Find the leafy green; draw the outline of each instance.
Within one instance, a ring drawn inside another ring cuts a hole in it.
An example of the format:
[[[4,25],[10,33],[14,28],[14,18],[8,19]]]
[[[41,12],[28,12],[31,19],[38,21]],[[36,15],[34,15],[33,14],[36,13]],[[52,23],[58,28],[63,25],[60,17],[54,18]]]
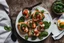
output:
[[[25,39],[26,40],[28,40],[28,36],[26,34]]]
[[[27,27],[27,24],[21,24],[21,29],[23,27]]]
[[[47,36],[48,34],[48,32],[44,31],[45,32],[41,32],[39,36],[39,39],[43,39],[42,38]]]
[[[47,29],[50,27],[51,23],[52,22],[43,21],[44,25],[45,25],[44,28]]]
[[[35,9],[38,11],[38,8]]]
[[[11,27],[5,26],[4,25],[4,29],[8,31],[11,31]]]
[[[64,8],[64,3],[60,2],[62,1],[58,1],[54,3],[53,8],[55,12],[60,13],[64,12],[63,10]]]
[[[60,28],[64,28],[64,25],[61,25],[60,23]]]
[[[35,15],[38,15],[39,13],[40,12],[36,12]]]
[[[44,10],[42,10],[41,13],[44,13]]]
[[[44,37],[40,35],[38,38],[41,39]]]
[[[36,17],[39,13],[40,12],[36,12],[34,18],[36,18]]]
[[[25,20],[25,19],[22,15],[22,18],[21,16],[18,22],[24,22]]]
[[[32,36],[31,39],[34,40],[38,37],[35,36]]]
[[[45,37],[48,35],[48,32],[44,31],[45,32],[41,32],[41,34],[44,38]]]

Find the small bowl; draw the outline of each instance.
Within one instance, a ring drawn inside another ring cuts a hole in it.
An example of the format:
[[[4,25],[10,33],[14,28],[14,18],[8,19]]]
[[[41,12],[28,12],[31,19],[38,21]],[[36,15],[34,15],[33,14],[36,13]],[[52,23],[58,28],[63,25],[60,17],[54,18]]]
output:
[[[59,1],[55,1],[52,5],[52,10],[55,14],[60,15],[64,14],[63,13],[59,13],[55,12],[53,8],[54,4],[55,3]]]

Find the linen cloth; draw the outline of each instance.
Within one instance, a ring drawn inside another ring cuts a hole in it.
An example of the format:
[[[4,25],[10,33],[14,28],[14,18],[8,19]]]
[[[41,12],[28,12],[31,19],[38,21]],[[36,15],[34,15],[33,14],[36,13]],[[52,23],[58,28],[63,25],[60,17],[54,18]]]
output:
[[[0,9],[0,43],[18,43],[18,41],[14,42],[13,42],[11,38],[11,33],[12,35],[11,31],[8,31],[4,29],[4,26],[12,27],[11,26],[10,18],[9,18],[7,13],[4,11]],[[9,12],[9,7],[6,2],[6,0],[0,0],[0,4],[7,6],[8,8],[5,9]]]
[[[54,22],[57,22],[58,19],[64,19],[64,13],[57,19],[57,18],[54,18],[52,22],[53,22],[53,24],[52,23],[53,27],[52,27],[52,33],[53,35],[52,36],[54,38],[54,40],[57,40],[60,39],[64,35],[64,32],[63,32],[64,30],[61,31],[59,30],[56,24],[54,24]],[[58,37],[56,37],[57,35]],[[62,34],[61,34],[62,33]],[[60,35],[59,34],[60,34]],[[58,35],[59,35],[59,36]]]

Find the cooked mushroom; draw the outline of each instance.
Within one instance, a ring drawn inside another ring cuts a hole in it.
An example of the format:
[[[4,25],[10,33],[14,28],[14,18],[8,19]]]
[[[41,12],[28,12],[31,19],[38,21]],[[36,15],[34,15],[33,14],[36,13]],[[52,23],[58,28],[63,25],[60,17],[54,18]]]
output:
[[[32,25],[32,28],[36,29],[34,28],[36,28],[36,24],[34,22]]]

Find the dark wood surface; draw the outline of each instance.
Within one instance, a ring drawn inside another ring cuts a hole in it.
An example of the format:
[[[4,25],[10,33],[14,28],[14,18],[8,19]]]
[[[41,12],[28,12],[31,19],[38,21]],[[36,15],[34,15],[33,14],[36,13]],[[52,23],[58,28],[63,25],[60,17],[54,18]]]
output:
[[[23,8],[29,6],[27,7],[34,6],[32,5],[39,3],[37,2],[41,2],[43,3],[39,6],[41,6],[47,9],[51,14],[52,18],[56,17],[58,15],[55,15],[55,14],[51,12],[51,7],[52,3],[56,0],[6,0],[9,6],[10,13],[9,11],[9,13],[12,18],[15,24],[15,21],[18,14]],[[53,40],[52,36],[51,34],[48,38],[40,42],[37,43],[64,43],[64,36],[59,40]],[[18,37],[19,43],[29,43],[31,42],[24,41],[26,40],[20,39]]]

